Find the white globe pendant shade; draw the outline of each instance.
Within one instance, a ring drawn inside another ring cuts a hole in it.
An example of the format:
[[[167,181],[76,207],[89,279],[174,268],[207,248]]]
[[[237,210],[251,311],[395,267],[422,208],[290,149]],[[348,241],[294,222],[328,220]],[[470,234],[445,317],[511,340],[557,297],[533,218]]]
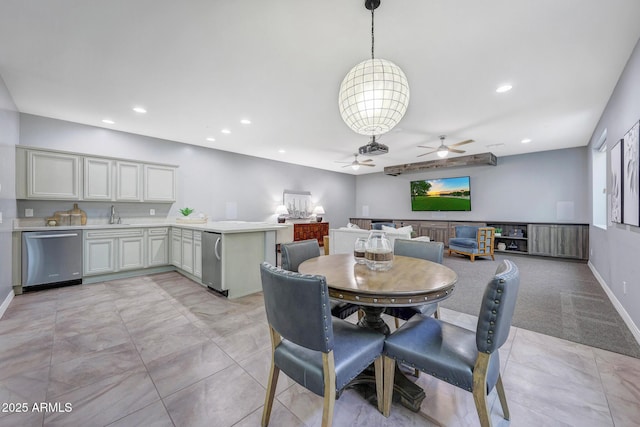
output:
[[[403,71],[393,62],[383,59],[368,59],[354,66],[345,77],[341,85],[339,93],[339,107],[341,116],[347,125],[358,134],[373,136],[383,134],[391,130],[402,118],[406,111],[409,100],[409,88],[407,79]]]

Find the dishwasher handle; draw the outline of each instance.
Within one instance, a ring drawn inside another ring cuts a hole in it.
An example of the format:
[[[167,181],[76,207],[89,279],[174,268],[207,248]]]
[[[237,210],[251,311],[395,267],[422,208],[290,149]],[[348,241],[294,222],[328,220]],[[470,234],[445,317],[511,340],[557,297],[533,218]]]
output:
[[[27,235],[26,238],[29,239],[49,239],[54,238],[73,237],[77,237],[79,233],[67,233],[65,234],[61,234],[41,235]]]
[[[219,245],[221,242],[221,237],[218,237],[215,243],[214,248],[214,253],[218,261],[221,261],[221,256],[218,249],[219,249]]]

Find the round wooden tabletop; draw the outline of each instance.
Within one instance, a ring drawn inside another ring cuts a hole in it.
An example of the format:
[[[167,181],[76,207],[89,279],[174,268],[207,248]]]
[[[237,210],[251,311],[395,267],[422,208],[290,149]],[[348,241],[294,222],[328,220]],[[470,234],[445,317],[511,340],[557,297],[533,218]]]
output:
[[[372,271],[365,265],[356,263],[352,254],[337,254],[316,257],[305,261],[299,266],[299,273],[325,276],[328,283],[330,298],[363,305],[392,307],[390,306],[414,306],[439,301],[445,299],[451,295],[458,278],[454,271],[443,265],[422,259],[400,256],[394,256],[392,269],[385,271]]]

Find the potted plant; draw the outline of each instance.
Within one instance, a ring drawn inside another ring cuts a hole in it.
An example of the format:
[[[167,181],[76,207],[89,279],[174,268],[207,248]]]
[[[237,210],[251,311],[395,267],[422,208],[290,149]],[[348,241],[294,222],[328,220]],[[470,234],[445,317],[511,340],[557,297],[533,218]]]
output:
[[[185,217],[188,217],[194,210],[194,209],[187,207],[179,209],[180,213]]]
[[[501,236],[502,232],[502,228],[498,227],[497,226],[494,230],[494,235],[497,236]]]

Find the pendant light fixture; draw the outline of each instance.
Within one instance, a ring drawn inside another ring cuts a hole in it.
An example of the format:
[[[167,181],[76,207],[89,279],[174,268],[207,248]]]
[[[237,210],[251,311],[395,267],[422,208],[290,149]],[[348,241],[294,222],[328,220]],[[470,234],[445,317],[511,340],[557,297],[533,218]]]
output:
[[[409,100],[409,88],[405,74],[397,65],[390,61],[374,57],[374,11],[380,4],[380,0],[365,0],[365,7],[371,11],[371,58],[360,63],[353,67],[345,77],[340,87],[339,96],[339,107],[341,116],[347,125],[354,131],[359,134],[371,136],[381,135],[391,130],[402,118],[406,111]]]

